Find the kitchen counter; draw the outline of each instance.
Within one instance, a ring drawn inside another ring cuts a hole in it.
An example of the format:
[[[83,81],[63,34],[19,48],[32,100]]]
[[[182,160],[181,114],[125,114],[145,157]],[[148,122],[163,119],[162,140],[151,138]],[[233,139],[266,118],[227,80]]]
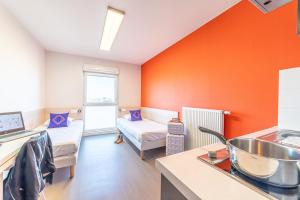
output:
[[[195,200],[203,199],[206,200],[228,199],[233,200],[256,200],[275,199],[270,196],[258,190],[247,184],[244,184],[229,176],[205,162],[201,161],[196,157],[206,154],[208,150],[217,150],[225,148],[225,145],[218,143],[217,144],[195,149],[159,159],[156,162],[156,166],[160,171],[163,177],[165,177],[186,199]],[[272,128],[246,135],[242,137],[254,138],[262,136],[273,132],[277,130],[277,127]]]

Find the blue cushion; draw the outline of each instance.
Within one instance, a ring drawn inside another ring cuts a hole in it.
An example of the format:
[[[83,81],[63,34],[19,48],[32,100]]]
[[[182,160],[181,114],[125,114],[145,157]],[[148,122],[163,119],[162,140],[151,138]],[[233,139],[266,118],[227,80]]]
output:
[[[142,110],[130,110],[131,120],[132,121],[141,121],[142,120],[141,111]]]
[[[60,114],[50,113],[50,122],[48,128],[53,128],[68,127],[68,119],[69,113],[64,113]]]

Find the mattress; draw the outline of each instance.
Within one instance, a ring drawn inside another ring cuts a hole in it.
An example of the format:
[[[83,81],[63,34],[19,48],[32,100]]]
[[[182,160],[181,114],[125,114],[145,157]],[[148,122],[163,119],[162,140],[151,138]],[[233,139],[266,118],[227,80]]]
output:
[[[128,119],[122,118],[118,118],[117,123],[117,127],[120,129],[126,130],[127,134],[129,134],[135,138],[137,140],[142,143],[143,142],[147,142],[159,140],[165,138],[167,134],[167,125],[162,124],[146,119],[144,119],[140,121],[129,121]]]
[[[75,120],[67,127],[57,128],[47,129],[49,135],[52,141],[53,151],[54,158],[55,157],[71,155],[77,153],[77,152],[79,148],[82,136],[83,128],[83,121],[81,120]]]

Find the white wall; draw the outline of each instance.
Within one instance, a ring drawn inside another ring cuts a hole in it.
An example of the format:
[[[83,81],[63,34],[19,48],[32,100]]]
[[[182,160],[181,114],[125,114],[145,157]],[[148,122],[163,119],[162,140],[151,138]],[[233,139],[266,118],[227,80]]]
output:
[[[25,111],[30,111],[44,108],[45,102],[45,51],[38,43],[16,20],[0,3],[0,80],[0,112],[14,111],[18,110]]]
[[[46,108],[82,107],[83,103],[83,91],[84,93],[83,84],[83,68],[84,64],[93,64],[110,67],[118,67],[120,72],[119,77],[119,106],[129,107],[140,106],[141,86],[141,66],[124,63],[110,61],[79,56],[50,52],[46,52],[46,72],[47,76],[46,85]]]
[[[279,86],[279,106],[278,125],[280,128],[296,130],[300,131],[300,67],[298,68],[294,68],[283,70],[280,71]]]

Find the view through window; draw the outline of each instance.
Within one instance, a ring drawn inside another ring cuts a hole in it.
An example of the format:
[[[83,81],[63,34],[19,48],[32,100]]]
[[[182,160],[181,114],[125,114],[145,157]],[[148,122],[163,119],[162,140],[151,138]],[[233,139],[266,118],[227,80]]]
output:
[[[95,73],[85,73],[85,131],[101,131],[111,129],[115,129],[116,125],[117,107],[117,75],[111,75]]]

